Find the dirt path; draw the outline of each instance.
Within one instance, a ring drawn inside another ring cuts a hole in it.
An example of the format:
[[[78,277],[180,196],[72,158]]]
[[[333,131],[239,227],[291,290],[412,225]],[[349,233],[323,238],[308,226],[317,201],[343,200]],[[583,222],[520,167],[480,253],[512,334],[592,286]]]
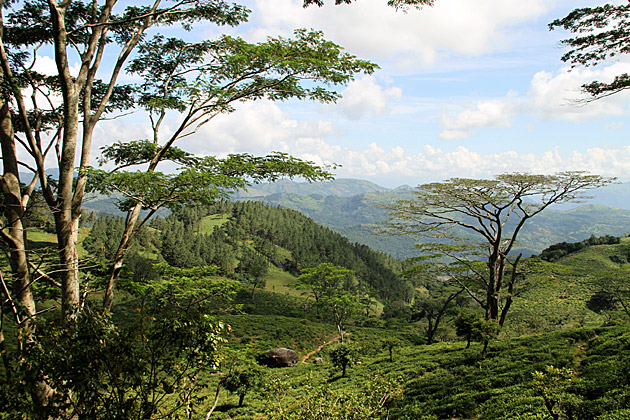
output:
[[[310,357],[319,352],[326,346],[334,343],[339,341],[339,336],[337,335],[336,337],[329,341],[324,343],[316,349],[310,352],[302,357],[301,363],[305,363]],[[344,337],[349,335],[348,333],[344,333]]]

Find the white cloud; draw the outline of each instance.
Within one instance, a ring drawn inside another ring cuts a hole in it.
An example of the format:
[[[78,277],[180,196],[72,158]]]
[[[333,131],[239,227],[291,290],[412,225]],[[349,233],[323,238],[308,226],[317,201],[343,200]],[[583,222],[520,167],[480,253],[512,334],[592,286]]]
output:
[[[402,95],[402,90],[397,87],[392,87],[384,89],[378,84],[373,76],[365,76],[349,83],[347,87],[342,92],[342,97],[337,103],[341,108],[342,111],[349,119],[356,120],[366,116],[382,116],[389,112],[389,102],[393,100],[400,99]]]
[[[200,129],[199,133],[186,141],[186,147],[198,153],[206,155],[217,155],[242,152],[261,153],[273,150],[282,150],[285,146],[284,142],[290,133],[298,129],[299,125],[297,121],[286,118],[284,112],[273,102],[265,100],[237,104],[237,110],[230,114],[219,115]],[[326,127],[322,131],[326,131]]]
[[[253,17],[257,19],[255,28],[248,34],[249,38],[258,41],[263,40],[269,34],[289,34],[293,28],[305,27],[321,28],[326,35],[355,54],[374,58],[378,61],[396,59],[399,67],[414,67],[431,64],[453,52],[465,55],[479,55],[507,48],[512,40],[522,34],[517,30],[520,24],[534,20],[548,12],[555,2],[542,0],[484,0],[474,1],[440,0],[433,6],[404,13],[387,6],[385,0],[364,0],[349,5],[335,6],[333,1],[328,1],[323,8],[311,7],[304,9],[301,0],[256,0]]]
[[[553,149],[537,153],[518,153],[513,151],[485,154],[479,153],[462,146],[448,152],[427,144],[421,153],[400,155],[395,149],[385,150],[372,143],[368,148],[362,151],[343,150],[339,155],[337,162],[343,165],[337,176],[358,177],[386,177],[400,179],[411,179],[418,183],[433,180],[439,180],[455,177],[488,178],[500,173],[517,171],[534,173],[549,174],[569,170],[584,170],[606,176],[616,176],[622,179],[630,179],[630,146],[611,148],[595,147],[582,152],[574,152],[565,156],[561,155],[558,150]]]
[[[313,161],[319,165],[341,164],[335,173],[339,177],[350,177],[397,180],[409,180],[409,184],[457,177],[488,178],[500,173],[518,171],[548,174],[566,170],[584,170],[603,175],[630,179],[630,146],[606,147],[595,147],[562,155],[556,147],[541,152],[521,153],[511,150],[492,153],[483,153],[461,146],[453,150],[445,150],[428,144],[419,152],[411,153],[402,146],[389,144],[385,146],[374,141],[362,149],[348,148],[329,138],[337,133],[330,121],[313,121],[302,123],[290,119],[272,102],[261,101],[240,106],[238,111],[213,121],[194,137],[184,140],[179,146],[191,152],[221,156],[230,153],[248,152],[255,154],[265,154],[273,150],[284,151],[301,158]],[[123,124],[111,121],[101,123],[94,137],[98,146],[120,139],[142,138],[148,135],[146,124]]]
[[[620,62],[606,66],[601,66],[597,69],[587,68],[578,68],[572,69],[564,67],[554,73],[543,71],[536,73],[532,79],[528,96],[533,110],[539,118],[556,120],[560,119],[575,122],[611,115],[620,115],[628,113],[628,96],[624,94],[614,95],[584,104],[584,100],[589,97],[581,91],[581,86],[592,81],[609,82],[613,80],[615,75],[630,72],[630,63],[624,63]]]
[[[589,68],[574,68],[564,67],[555,72],[540,71],[532,77],[527,95],[519,97],[516,92],[510,91],[505,97],[480,101],[453,116],[443,112],[441,124],[442,131],[438,138],[446,140],[461,140],[470,137],[479,129],[511,126],[513,120],[518,113],[528,114],[535,120],[561,120],[577,123],[612,116],[630,115],[630,96],[624,92],[589,102],[589,96],[582,92],[581,86],[592,81],[611,82],[617,74],[630,73],[630,62],[619,62],[595,69]],[[607,125],[604,130],[619,130],[617,122],[617,126]]]
[[[486,101],[478,101],[473,109],[467,109],[458,113],[456,116],[452,117],[443,112],[442,125],[443,130],[439,138],[447,140],[457,140],[466,138],[474,134],[476,129],[494,127],[507,127],[511,125],[513,117],[516,111],[515,99],[517,95],[517,92],[510,91],[505,98]]]
[[[56,63],[53,57],[37,55],[33,66],[33,70],[42,74],[49,75],[53,75],[53,76],[58,74]],[[76,76],[79,74],[80,66],[79,62],[75,62],[69,69],[72,76]]]

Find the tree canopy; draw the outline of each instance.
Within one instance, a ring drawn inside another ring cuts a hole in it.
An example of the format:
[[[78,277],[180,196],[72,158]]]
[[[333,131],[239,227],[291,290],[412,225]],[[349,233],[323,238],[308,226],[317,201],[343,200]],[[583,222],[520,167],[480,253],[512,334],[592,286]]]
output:
[[[561,43],[571,49],[562,56],[562,61],[570,63],[572,67],[581,66],[594,66],[612,59],[621,54],[628,54],[630,50],[630,4],[615,5],[611,4],[606,4],[602,6],[579,8],[574,10],[565,17],[554,21],[548,25],[550,29],[561,28],[576,35],[564,40]],[[618,74],[611,82],[594,81],[582,86],[583,90],[590,95],[593,100],[606,97],[630,88],[630,77],[628,73]]]
[[[419,8],[426,5],[431,7],[434,3],[434,0],[387,0],[387,5],[393,7],[397,9],[405,9],[409,7],[414,7]],[[303,0],[303,6],[307,7],[311,5],[316,5],[321,7],[325,4],[324,0]],[[345,4],[349,4],[356,0],[335,0],[335,5]]]
[[[234,103],[265,98],[270,100],[305,99],[331,103],[340,97],[335,85],[345,84],[359,72],[372,73],[378,66],[344,52],[343,48],[325,39],[320,31],[297,30],[291,38],[275,37],[256,45],[228,35],[197,43],[153,34],[157,28],[179,25],[188,32],[199,22],[234,26],[246,21],[250,11],[242,5],[224,0],[186,0],[164,3],[159,0],[119,3],[115,0],[98,2],[39,0],[13,2],[0,0],[0,139],[4,172],[0,182],[4,215],[0,235],[10,257],[11,277],[0,276],[3,302],[11,302],[13,325],[21,331],[24,342],[35,340],[35,321],[41,310],[40,282],[46,281],[56,289],[61,324],[75,323],[91,302],[87,295],[103,286],[87,280],[84,262],[80,259],[79,230],[83,201],[87,192],[118,193],[122,198],[118,207],[128,212],[124,229],[110,263],[110,278],[103,294],[103,312],[110,311],[123,259],[147,219],[161,207],[176,208],[185,203],[212,203],[229,192],[263,180],[271,181],[283,176],[322,180],[332,177],[327,168],[276,151],[260,157],[243,154],[220,158],[195,156],[178,146],[182,142],[219,114],[234,111]],[[23,220],[29,203],[37,193],[43,198],[56,235],[57,249],[48,266],[34,266]],[[114,166],[114,170],[92,169],[94,131],[104,118],[122,118],[134,110],[143,110],[148,117],[151,138],[116,138],[102,150],[101,161]],[[52,400],[58,383],[46,381],[47,373],[31,370],[32,398],[40,407],[58,403]],[[42,54],[53,54],[56,74],[49,76],[38,72],[36,64]],[[181,169],[173,173],[162,172],[161,162],[173,162]],[[7,367],[23,356],[19,354],[1,353]],[[161,129],[171,114],[176,126],[166,134]],[[125,72],[137,84],[120,83]],[[24,179],[24,169],[33,173],[29,180]],[[5,345],[0,331],[0,349]]]
[[[418,248],[426,252],[421,262],[428,259],[441,264],[442,269],[461,284],[473,299],[477,301],[485,311],[487,319],[497,320],[503,326],[512,301],[513,288],[518,276],[517,268],[521,257],[512,254],[519,233],[526,222],[553,204],[575,201],[584,198],[583,191],[609,184],[614,179],[578,172],[564,172],[553,175],[536,175],[524,173],[505,173],[490,180],[480,179],[452,178],[444,182],[421,185],[415,189],[413,199],[400,201],[384,207],[390,211],[390,220],[384,227],[386,231],[397,234],[410,235],[422,241]]]

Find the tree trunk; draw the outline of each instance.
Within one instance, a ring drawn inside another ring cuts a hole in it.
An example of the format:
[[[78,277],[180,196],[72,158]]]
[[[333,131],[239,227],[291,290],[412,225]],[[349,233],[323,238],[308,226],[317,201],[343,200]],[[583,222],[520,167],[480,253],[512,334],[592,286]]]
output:
[[[337,323],[337,325],[339,336],[339,340],[342,345],[344,343],[344,339],[343,335],[344,335],[342,328],[342,325],[339,323]]]
[[[499,320],[499,297],[498,293],[501,291],[503,280],[505,262],[504,257],[495,253],[490,256],[488,261],[489,275],[486,298],[487,305],[486,312],[486,320]]]
[[[432,321],[432,317],[427,316],[428,325],[426,330],[427,334],[427,345],[429,345],[433,343],[434,334],[435,334],[437,327],[437,322],[435,326],[434,326]]]
[[[17,156],[10,113],[8,105],[4,98],[0,98],[0,139],[4,172],[0,184],[4,199],[4,211],[8,226],[8,234],[4,238],[10,250],[10,260],[12,275],[12,298],[18,301],[24,310],[27,317],[34,315],[36,311],[30,280],[30,275],[26,250],[26,233],[23,226],[24,206],[19,176]]]
[[[64,321],[73,320],[77,317],[80,305],[80,285],[77,246],[75,240],[76,236],[74,230],[74,225],[72,221],[70,209],[56,213],[55,218],[60,261],[60,265],[64,268],[61,274],[62,278],[62,288],[61,292],[62,300],[62,314]]]
[[[26,233],[23,223],[23,218],[28,200],[28,196],[23,197],[19,177],[18,162],[10,113],[8,105],[4,98],[0,96],[0,141],[4,171],[0,184],[5,206],[4,211],[8,226],[8,232],[3,237],[10,250],[10,258],[12,291],[4,287],[2,294],[7,294],[6,298],[19,303],[19,308],[15,308],[13,313],[15,324],[24,334],[20,340],[18,352],[22,350],[21,344],[32,340],[34,330],[32,326],[32,318],[36,313],[36,306],[33,294],[26,245]],[[49,385],[42,381],[33,378],[34,386],[31,392],[31,397],[36,410],[45,410],[50,404],[54,391]],[[0,348],[7,377],[11,375],[10,364],[3,333],[0,328]],[[4,279],[0,279],[4,284]]]
[[[136,204],[129,215],[121,241],[115,255],[108,284],[103,301],[103,310],[107,312],[110,311],[112,306],[117,282],[123,263],[124,257],[135,233],[135,229],[141,208],[141,204]]]
[[[481,357],[484,358],[486,357],[488,344],[489,344],[489,339],[485,339],[483,344],[483,348],[481,353]]]

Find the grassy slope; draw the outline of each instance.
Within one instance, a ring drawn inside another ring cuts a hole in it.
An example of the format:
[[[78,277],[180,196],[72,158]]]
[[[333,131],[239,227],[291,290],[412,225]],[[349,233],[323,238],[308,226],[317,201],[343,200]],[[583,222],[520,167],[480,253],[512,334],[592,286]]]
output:
[[[480,357],[481,344],[475,342],[469,350],[463,342],[442,342],[430,346],[414,345],[408,340],[413,332],[410,325],[393,325],[384,329],[349,328],[352,340],[361,350],[362,365],[352,367],[348,378],[338,378],[329,362],[319,365],[308,363],[289,369],[271,370],[270,375],[285,381],[289,390],[285,401],[296,400],[298,404],[315,387],[323,386],[335,392],[361,392],[368,377],[388,375],[401,378],[404,384],[404,394],[392,413],[391,419],[548,419],[543,400],[532,384],[532,371],[542,371],[549,365],[572,368],[578,373],[570,388],[584,400],[582,418],[593,418],[605,411],[630,406],[630,326],[624,318],[617,318],[621,322],[618,326],[600,327],[607,319],[586,309],[585,302],[595,290],[592,281],[606,270],[620,266],[611,261],[610,256],[626,257],[630,252],[630,238],[623,238],[621,244],[593,246],[565,257],[529,278],[522,293],[516,298],[502,339],[491,342],[487,358]],[[231,319],[242,327],[240,335],[254,330],[254,342],[270,346],[292,344],[302,354],[307,351],[309,342],[314,348],[321,337],[315,335],[312,322],[279,317],[254,318],[247,315]],[[263,395],[253,395],[245,408],[233,408],[237,397],[227,397],[223,413],[218,413],[218,418],[256,418],[268,402]],[[389,363],[387,354],[379,345],[381,340],[396,334],[405,345],[395,350],[395,363]],[[332,346],[325,346],[318,355],[328,360],[328,353]],[[327,331],[334,335],[334,330],[329,325]],[[620,414],[616,419],[627,419]],[[248,341],[240,337],[237,342]]]
[[[584,302],[593,292],[589,282],[607,268],[618,267],[610,259],[610,255],[627,256],[630,251],[630,239],[625,238],[620,245],[594,246],[565,257],[552,267],[528,280],[530,287],[517,297],[508,322],[514,332],[561,330],[549,333],[502,339],[492,343],[487,358],[481,359],[479,343],[466,351],[462,342],[435,344],[431,346],[413,345],[405,339],[403,328],[375,329],[351,327],[351,340],[361,348],[363,365],[351,367],[349,378],[339,379],[328,362],[322,365],[300,364],[294,368],[270,371],[271,376],[280,378],[289,385],[287,401],[303,398],[312,386],[325,386],[336,392],[361,390],[370,375],[392,375],[402,378],[404,385],[404,394],[392,413],[392,419],[439,419],[443,418],[480,419],[513,419],[520,415],[530,418],[545,412],[541,398],[533,391],[531,373],[548,365],[575,368],[579,374],[578,386],[591,387],[594,408],[609,388],[628,386],[630,329],[627,324],[608,328],[565,329],[581,325],[600,325],[603,318],[585,309]],[[232,315],[224,318],[234,328],[233,343],[241,345],[251,345],[260,349],[277,346],[292,347],[304,354],[334,337],[334,327],[324,323],[291,317],[264,315]],[[230,408],[238,398],[232,395],[223,400],[223,412],[217,412],[215,418],[251,419],[257,417],[267,402],[263,396],[251,395],[245,408]],[[271,270],[267,291],[283,295],[293,290],[289,285],[293,280],[290,275]],[[390,363],[379,345],[380,339],[396,334],[406,343],[395,351],[395,363]],[[29,236],[34,242],[51,245],[55,236],[34,231]],[[330,347],[326,346],[320,354],[327,360]],[[627,395],[617,398],[621,402],[630,400]],[[208,227],[221,220],[204,224]]]
[[[622,238],[621,243],[617,245],[603,245],[591,246],[562,258],[552,264],[546,264],[542,270],[532,274],[521,284],[522,289],[514,299],[514,304],[508,317],[507,331],[515,335],[536,332],[546,332],[564,328],[601,325],[607,318],[603,315],[594,313],[586,308],[586,302],[597,289],[596,283],[598,279],[606,278],[608,269],[629,270],[630,264],[622,266],[611,261],[611,256],[626,257],[630,252],[630,238]]]
[[[389,362],[387,352],[378,345],[380,340],[391,335],[392,331],[352,328],[352,341],[360,350],[361,365],[350,366],[348,378],[340,378],[329,362],[329,352],[334,345],[326,346],[316,355],[324,358],[325,364],[301,363],[292,368],[269,370],[267,384],[273,378],[283,381],[286,387],[285,404],[304,404],[306,397],[319,387],[325,387],[335,395],[344,393],[365,392],[366,381],[378,377],[398,378],[403,386],[403,394],[392,407],[391,419],[474,419],[495,420],[549,418],[542,399],[533,386],[532,372],[543,371],[549,366],[572,368],[578,373],[569,390],[578,394],[584,401],[581,409],[584,413],[581,418],[593,418],[605,411],[630,406],[630,394],[627,387],[630,376],[630,324],[609,327],[575,329],[495,341],[491,343],[487,357],[480,357],[481,344],[475,343],[467,350],[464,343],[437,343],[430,346],[404,344],[394,350],[394,362]],[[245,408],[234,408],[236,397],[226,395],[222,401],[224,413],[217,413],[217,419],[237,419],[266,418],[260,415],[274,395],[251,394]],[[277,317],[266,321],[266,327],[253,333],[257,343],[275,334],[282,336],[277,343],[291,343],[286,334],[294,325]],[[315,329],[311,323],[304,321],[299,333],[313,336]],[[303,338],[294,344],[298,345],[309,342]],[[626,417],[614,417],[619,420]]]

